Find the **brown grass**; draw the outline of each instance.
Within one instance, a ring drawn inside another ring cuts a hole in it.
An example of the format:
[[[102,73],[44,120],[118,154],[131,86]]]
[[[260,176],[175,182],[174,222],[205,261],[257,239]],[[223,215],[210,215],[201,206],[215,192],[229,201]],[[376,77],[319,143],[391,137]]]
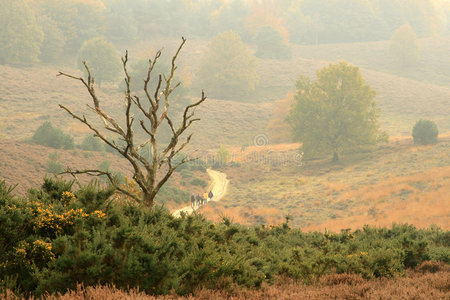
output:
[[[150,296],[136,290],[126,291],[120,290],[114,287],[97,286],[84,288],[80,285],[76,291],[69,292],[64,295],[49,295],[43,299],[54,300],[77,299],[119,299],[190,300],[220,300],[224,299],[235,300],[251,299],[262,300],[277,299],[281,300],[300,299],[395,299],[447,299],[450,292],[450,267],[442,263],[432,262],[425,262],[414,271],[408,271],[404,278],[364,280],[359,276],[348,274],[332,274],[321,279],[319,283],[311,285],[306,285],[287,279],[280,278],[275,285],[264,285],[258,290],[239,289],[235,287],[230,290],[201,290],[184,297],[175,295],[161,296]],[[17,299],[10,293],[1,299],[8,300]]]

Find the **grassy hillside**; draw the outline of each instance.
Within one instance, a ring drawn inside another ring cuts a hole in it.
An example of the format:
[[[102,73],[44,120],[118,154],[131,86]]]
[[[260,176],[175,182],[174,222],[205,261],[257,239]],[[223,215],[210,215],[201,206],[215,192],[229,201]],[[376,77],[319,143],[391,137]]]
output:
[[[245,224],[273,224],[280,223],[286,215],[292,216],[292,223],[307,230],[324,229],[338,230],[344,228],[358,228],[366,224],[385,226],[397,221],[408,222],[417,226],[424,227],[435,224],[444,228],[450,228],[450,139],[444,139],[438,145],[422,147],[414,146],[411,140],[403,140],[384,145],[373,153],[346,155],[339,164],[331,164],[327,161],[307,161],[300,167],[295,161],[295,152],[281,152],[269,154],[262,152],[255,154],[256,160],[250,161],[238,167],[229,167],[224,170],[231,181],[228,194],[221,203],[202,208],[203,213],[212,218],[225,215]]]
[[[385,52],[388,42],[364,43],[311,46],[293,46],[293,58],[289,60],[259,60],[260,83],[248,105],[238,102],[210,99],[197,111],[202,120],[196,128],[196,136],[193,141],[195,148],[217,148],[220,144],[239,145],[252,144],[253,136],[263,133],[271,114],[271,106],[266,103],[285,96],[288,91],[293,91],[295,82],[300,74],[314,76],[316,70],[324,66],[329,62],[344,59],[361,66],[362,74],[378,93],[377,100],[381,109],[381,121],[383,126],[392,135],[408,135],[415,121],[419,118],[429,118],[436,121],[442,132],[450,131],[450,86],[446,80],[447,76],[443,70],[448,69],[444,54],[447,41],[443,38],[436,38],[422,41],[426,50],[433,51],[430,55],[424,50],[422,57],[428,59],[420,65],[428,67],[411,70],[404,74],[393,69]],[[69,106],[77,112],[86,112],[86,105],[89,100],[87,94],[78,82],[64,78],[57,78],[56,75],[60,68],[48,66],[38,66],[23,68],[0,66],[0,138],[21,139],[30,137],[33,131],[45,120],[50,120],[78,139],[87,134],[87,130],[62,112],[56,104],[61,103]],[[180,75],[188,84],[195,74],[203,50],[207,43],[200,40],[188,42],[180,61]],[[98,93],[105,108],[117,113],[122,107],[122,95],[117,89],[117,84],[105,84]],[[152,43],[148,42],[134,46],[130,51],[138,57],[143,57],[154,50],[154,45],[168,45],[167,55],[179,41],[167,40]],[[78,71],[64,66],[63,70],[77,75]],[[417,73],[431,80],[426,80],[413,75]],[[434,79],[432,74],[444,79]],[[406,74],[412,78],[405,78]]]
[[[72,169],[96,169],[101,164],[106,162],[110,164],[110,169],[114,172],[119,171],[129,178],[132,176],[131,169],[127,161],[116,155],[104,152],[100,152],[84,151],[79,149],[69,150],[54,149],[32,144],[11,140],[0,140],[0,181],[5,180],[8,185],[17,185],[13,193],[20,195],[25,195],[30,188],[39,188],[42,184],[45,176],[54,177],[48,170],[49,153],[57,153],[59,157],[57,161],[64,168],[69,167]],[[164,205],[169,208],[176,208],[182,206],[189,202],[189,193],[193,192],[198,193],[203,193],[205,188],[193,183],[195,179],[200,179],[206,183],[210,180],[205,171],[185,171],[181,172],[176,172],[168,182],[165,189],[161,194],[159,200],[164,201]],[[79,179],[82,184],[86,184],[94,178],[80,175]],[[73,179],[68,175],[62,177],[68,180]],[[186,195],[182,194],[179,190],[184,191]]]
[[[0,66],[0,124],[0,138],[17,139],[30,138],[39,125],[48,120],[79,140],[90,132],[77,121],[73,119],[58,107],[59,103],[66,105],[78,113],[85,113],[92,120],[96,120],[96,116],[89,112],[86,106],[89,102],[88,93],[81,87],[79,82],[65,78],[56,77],[58,69],[51,67],[44,67],[16,68],[5,66]],[[270,105],[238,103],[213,99],[209,99],[198,109],[197,114],[202,120],[195,128],[196,133],[193,140],[195,148],[208,148],[217,147],[221,144],[250,144],[255,135],[261,132],[260,128],[264,128],[270,116]],[[115,85],[104,85],[102,90],[97,91],[105,109],[117,117],[123,106],[122,97]],[[79,73],[75,69],[68,72]],[[98,125],[102,124],[97,121]]]
[[[421,56],[418,65],[404,69],[398,68],[389,53],[390,41],[368,42],[360,43],[326,44],[317,46],[313,45],[309,46],[295,46],[296,55],[306,58],[317,60],[335,61],[344,60],[361,67],[385,73],[388,73],[432,84],[446,87],[450,87],[450,61],[447,56],[450,51],[450,37],[441,36],[429,38],[421,39],[419,41]]]

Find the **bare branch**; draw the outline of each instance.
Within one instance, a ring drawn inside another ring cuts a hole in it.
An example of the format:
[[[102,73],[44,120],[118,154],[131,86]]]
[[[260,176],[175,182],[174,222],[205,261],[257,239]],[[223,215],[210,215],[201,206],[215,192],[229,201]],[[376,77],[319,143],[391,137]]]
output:
[[[105,176],[107,177],[109,182],[115,189],[124,194],[134,199],[135,201],[139,202],[143,201],[140,198],[135,195],[124,189],[118,184],[117,184],[116,180],[113,175],[109,172],[95,169],[79,170],[72,171],[68,169],[64,172],[58,174],[60,175],[69,174],[73,176],[76,180],[78,182],[76,175],[85,174],[91,176],[99,177],[100,176]]]

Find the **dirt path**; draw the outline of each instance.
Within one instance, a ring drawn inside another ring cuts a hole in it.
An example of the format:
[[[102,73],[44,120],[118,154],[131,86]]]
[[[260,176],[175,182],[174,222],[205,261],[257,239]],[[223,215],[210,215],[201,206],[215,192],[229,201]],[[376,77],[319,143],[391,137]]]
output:
[[[214,196],[211,201],[220,201],[226,193],[229,182],[230,181],[226,178],[226,174],[211,169],[207,169],[208,174],[212,181],[207,190],[207,191],[212,190]],[[171,213],[176,217],[180,217],[181,212],[190,214],[194,211],[191,206],[186,206]]]

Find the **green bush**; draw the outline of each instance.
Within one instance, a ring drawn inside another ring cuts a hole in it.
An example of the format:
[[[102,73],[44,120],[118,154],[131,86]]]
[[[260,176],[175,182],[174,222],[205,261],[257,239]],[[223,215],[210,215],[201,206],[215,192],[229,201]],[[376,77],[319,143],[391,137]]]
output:
[[[64,168],[62,164],[59,161],[58,163],[59,155],[57,152],[53,152],[55,153],[49,154],[49,160],[47,160],[47,164],[46,171],[49,173],[54,174],[58,174],[64,172]]]
[[[66,134],[60,129],[52,126],[51,122],[46,121],[37,129],[32,138],[32,141],[37,144],[58,149],[62,148],[67,149],[74,149],[74,139],[70,135]]]
[[[87,135],[83,140],[80,146],[81,149],[89,151],[95,151],[99,152],[105,150],[105,149],[104,145],[100,139],[92,135]]]
[[[412,133],[413,139],[415,144],[419,144],[424,145],[433,144],[438,142],[438,128],[435,122],[429,120],[419,119],[421,120],[417,121],[413,128]]]
[[[413,267],[430,258],[449,263],[450,258],[448,237],[450,233],[435,227],[428,229],[417,229],[409,225],[394,225],[390,228],[380,228],[368,227],[352,232],[344,230],[339,233],[302,232],[298,229],[291,229],[286,222],[279,226],[269,226],[247,227],[232,223],[226,218],[218,225],[205,220],[200,214],[174,218],[166,209],[159,207],[148,209],[138,205],[111,202],[112,189],[103,189],[95,182],[78,190],[72,190],[73,183],[46,178],[41,189],[31,189],[26,198],[13,197],[8,186],[0,181],[0,291],[7,287],[22,296],[39,296],[45,293],[65,292],[69,289],[75,289],[78,283],[88,286],[99,284],[113,284],[120,289],[137,288],[152,294],[167,294],[173,291],[180,294],[187,294],[202,288],[213,288],[226,283],[255,289],[263,283],[273,283],[281,274],[306,282],[314,282],[326,274],[335,273],[359,274],[365,278],[402,276],[408,267]]]
[[[169,184],[165,184],[161,189],[156,198],[157,203],[163,205],[167,203],[173,202],[177,204],[187,203],[190,199],[190,194],[186,191],[180,189],[176,187]]]
[[[192,185],[199,186],[203,188],[206,188],[207,184],[208,186],[207,182],[201,179],[197,178],[196,178],[191,181],[191,183]]]

